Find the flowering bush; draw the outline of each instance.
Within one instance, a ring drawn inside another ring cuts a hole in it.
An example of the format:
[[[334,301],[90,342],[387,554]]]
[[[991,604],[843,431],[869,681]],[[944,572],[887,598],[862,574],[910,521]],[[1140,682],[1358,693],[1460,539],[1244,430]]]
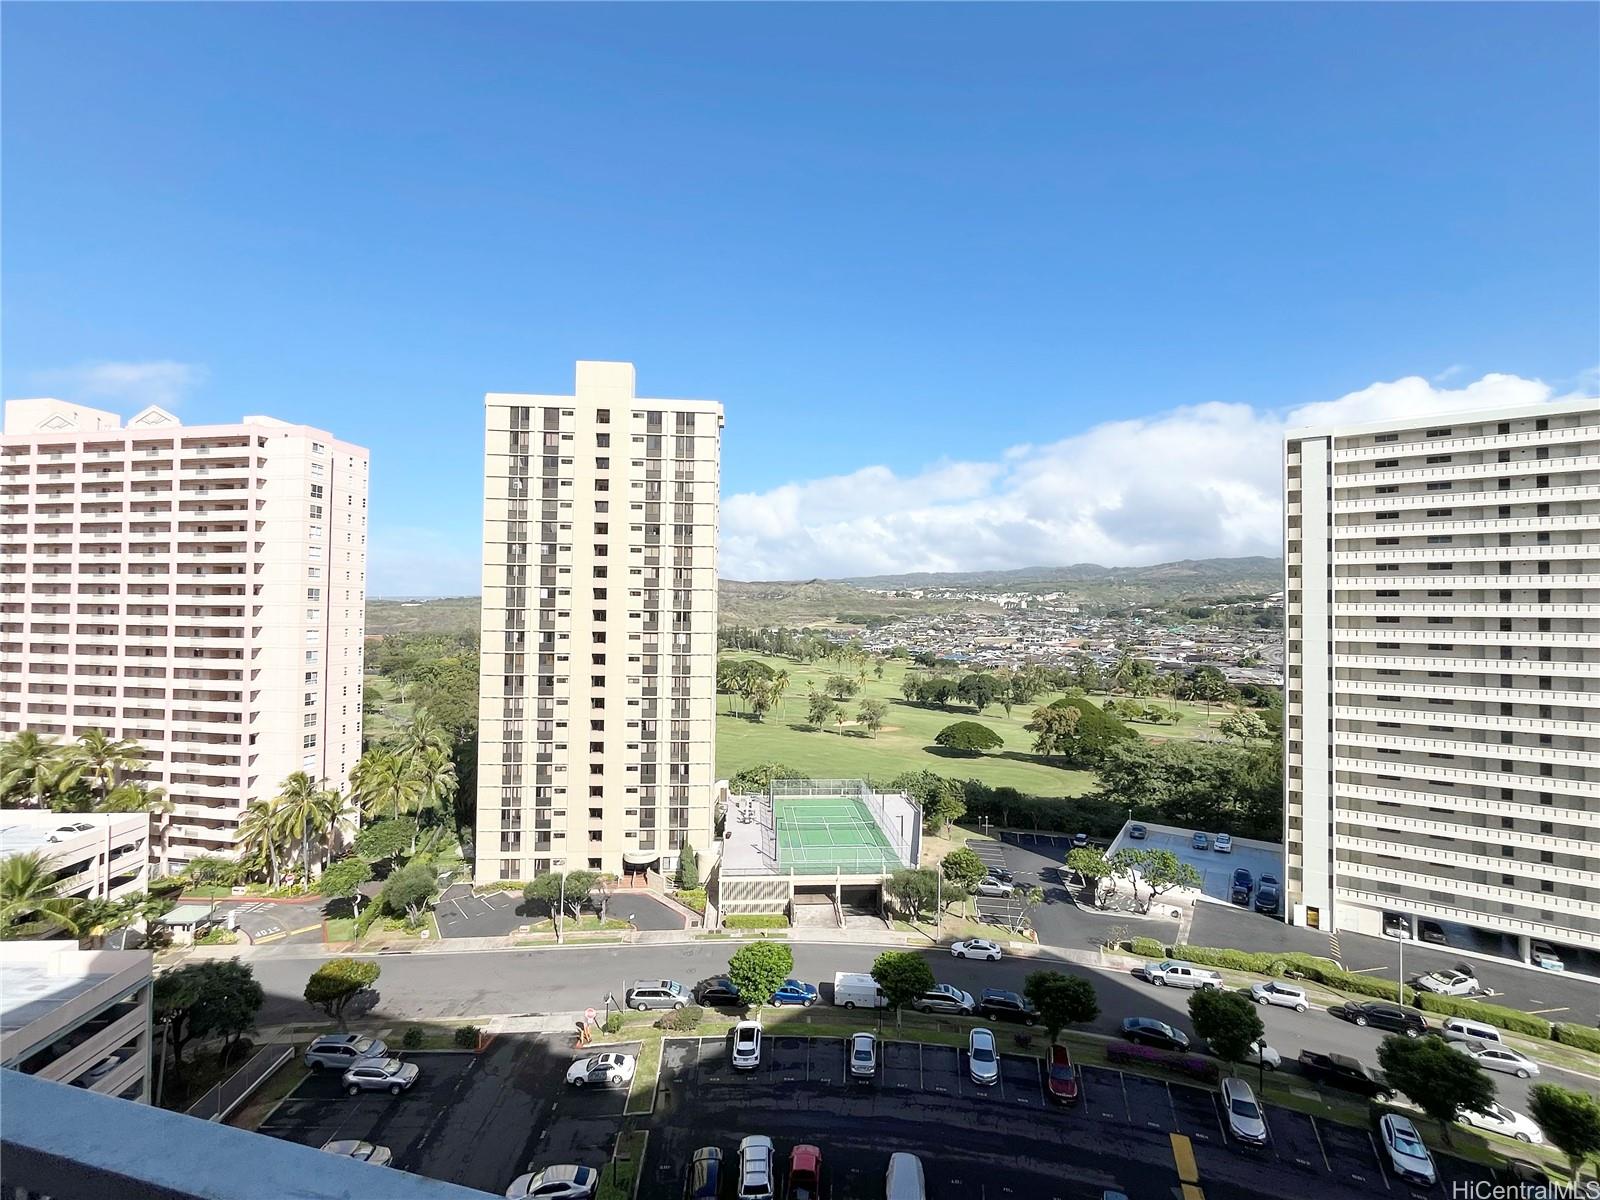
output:
[[[1220,1077],[1220,1067],[1216,1061],[1205,1057],[1177,1053],[1137,1044],[1111,1043],[1106,1048],[1107,1061],[1114,1064],[1154,1067],[1192,1078],[1200,1082],[1209,1084],[1216,1083]]]

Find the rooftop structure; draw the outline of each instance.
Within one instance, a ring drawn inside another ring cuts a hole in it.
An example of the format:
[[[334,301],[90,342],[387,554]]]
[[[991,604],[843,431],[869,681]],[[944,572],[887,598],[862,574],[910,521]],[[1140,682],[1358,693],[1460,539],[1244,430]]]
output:
[[[144,813],[83,814],[13,809],[0,812],[0,859],[23,853],[37,853],[48,858],[57,872],[56,889],[60,896],[71,899],[112,898],[143,892],[148,885],[150,817]]]

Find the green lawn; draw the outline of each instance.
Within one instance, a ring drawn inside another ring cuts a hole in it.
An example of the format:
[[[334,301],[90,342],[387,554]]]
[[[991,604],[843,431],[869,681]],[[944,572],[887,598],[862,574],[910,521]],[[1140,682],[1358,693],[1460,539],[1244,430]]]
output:
[[[782,762],[818,778],[872,778],[885,780],[904,771],[924,769],[959,778],[978,778],[993,786],[1010,786],[1035,795],[1080,796],[1094,789],[1094,773],[1049,765],[1031,752],[1032,736],[1024,729],[1033,708],[1016,707],[1009,718],[998,704],[977,718],[966,705],[949,711],[910,705],[900,696],[900,682],[908,664],[890,659],[880,682],[869,668],[860,693],[845,704],[853,717],[861,699],[871,697],[886,701],[890,709],[884,726],[875,738],[847,724],[842,735],[833,728],[818,732],[805,724],[806,694],[813,683],[819,688],[830,675],[843,672],[831,664],[804,664],[730,650],[727,658],[758,658],[777,670],[787,670],[790,679],[784,704],[759,723],[730,713],[735,697],[718,696],[716,773],[724,779],[744,768],[767,762]],[[1001,749],[975,757],[947,756],[932,741],[946,724],[973,719],[996,731],[1006,742]]]

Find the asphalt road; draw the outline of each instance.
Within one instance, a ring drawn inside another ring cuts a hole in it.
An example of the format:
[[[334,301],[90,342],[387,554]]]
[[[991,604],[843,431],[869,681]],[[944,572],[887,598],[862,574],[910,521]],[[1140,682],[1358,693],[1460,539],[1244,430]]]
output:
[[[634,979],[669,978],[688,984],[724,971],[732,948],[726,941],[705,943],[457,953],[438,951],[402,956],[379,956],[384,971],[377,985],[379,999],[371,1015],[381,1019],[443,1018],[560,1013],[602,1006],[608,990],[620,1000],[626,985]],[[1286,1009],[1261,1009],[1268,1041],[1287,1061],[1306,1048],[1347,1053],[1374,1064],[1381,1032],[1356,1027],[1315,1009],[1301,1015]],[[1154,987],[1124,972],[1090,971],[1103,1011],[1087,1031],[1115,1035],[1126,1016],[1154,1017],[1189,1032],[1186,990]],[[252,960],[268,997],[260,1019],[263,1024],[316,1018],[301,997],[305,983],[319,959],[275,957]],[[1055,965],[1047,958],[1009,957],[997,963],[955,959],[941,949],[926,952],[936,978],[977,994],[986,986],[1020,990],[1028,972]],[[829,985],[836,971],[867,971],[881,947],[794,944],[797,977]],[[1529,1082],[1496,1074],[1499,1097],[1512,1107],[1525,1112]],[[1570,1087],[1593,1090],[1594,1080],[1550,1068],[1543,1076]]]

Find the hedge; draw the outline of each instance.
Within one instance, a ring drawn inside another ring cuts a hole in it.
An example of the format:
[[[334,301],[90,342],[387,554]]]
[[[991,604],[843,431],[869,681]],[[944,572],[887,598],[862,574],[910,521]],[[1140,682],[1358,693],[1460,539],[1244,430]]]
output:
[[[723,924],[728,929],[756,929],[787,928],[791,925],[789,919],[781,914],[735,914],[724,917]]]
[[[1147,1046],[1114,1042],[1106,1046],[1106,1060],[1111,1063],[1154,1067],[1189,1077],[1203,1083],[1216,1084],[1220,1077],[1220,1068],[1217,1062],[1209,1058],[1166,1051]]]
[[[457,1047],[476,1050],[479,1044],[481,1033],[479,1028],[471,1024],[458,1027],[453,1031],[453,1042]]]
[[[1159,958],[1166,958],[1164,946],[1156,939],[1145,937],[1136,937],[1126,944],[1132,953],[1146,957]]]
[[[1172,958],[1208,966],[1276,976],[1294,973],[1306,979],[1344,992],[1390,1000],[1396,1000],[1397,985],[1384,980],[1343,970],[1330,959],[1298,952],[1267,952],[1259,953],[1177,944],[1169,949]],[[1415,991],[1407,988],[1401,1003],[1415,1003]]]
[[[1600,1031],[1588,1027],[1569,1023],[1559,1023],[1553,1026],[1552,1035],[1555,1041],[1594,1053],[1600,1053]]]
[[[1502,1006],[1430,993],[1420,992],[1416,1004],[1424,1011],[1474,1020],[1481,1023],[1543,1039],[1552,1038],[1552,1024],[1545,1019]]]

